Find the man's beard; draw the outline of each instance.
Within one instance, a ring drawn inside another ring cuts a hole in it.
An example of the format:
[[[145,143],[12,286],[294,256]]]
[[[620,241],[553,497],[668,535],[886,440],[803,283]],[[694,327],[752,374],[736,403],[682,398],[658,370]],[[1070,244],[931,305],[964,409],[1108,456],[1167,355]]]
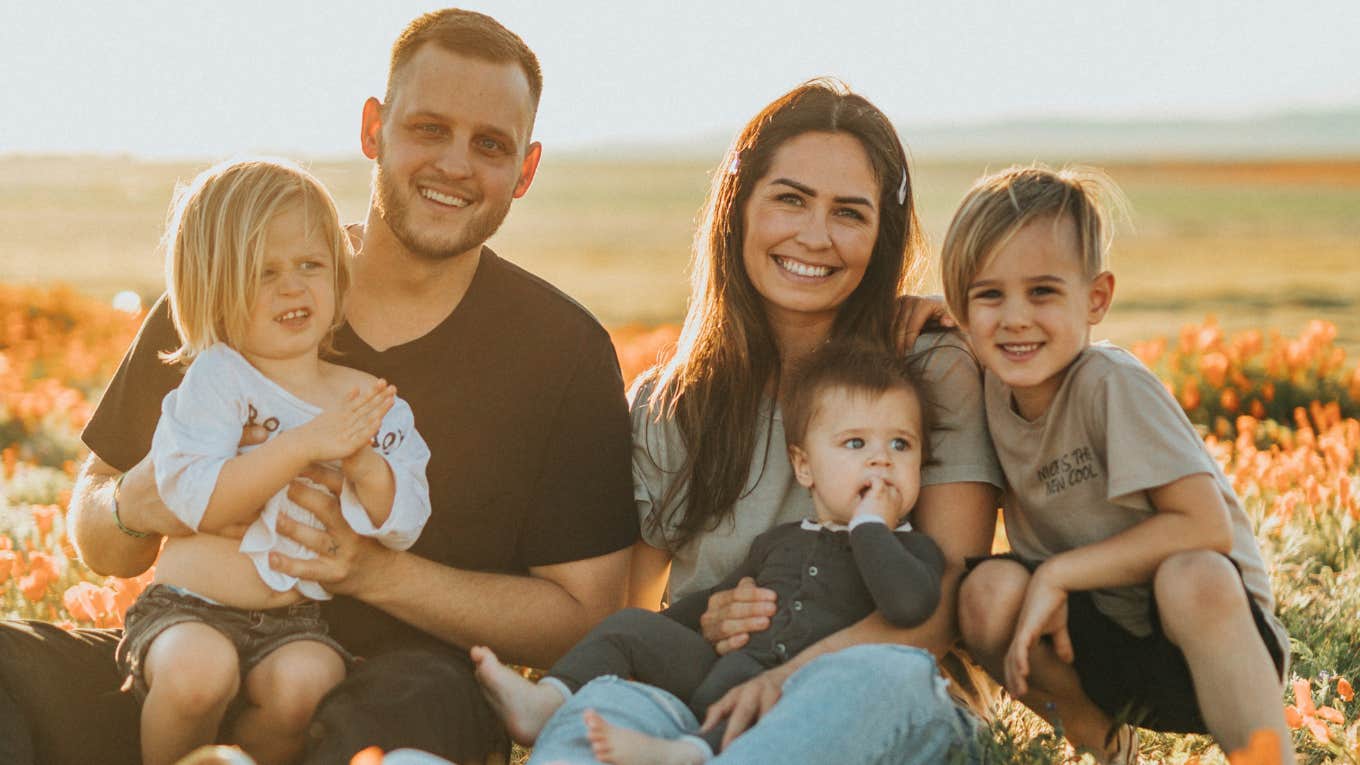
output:
[[[410,197],[404,196],[396,183],[390,181],[380,160],[375,165],[373,183],[377,212],[399,242],[414,255],[429,260],[445,260],[469,251],[483,244],[496,233],[508,213],[512,200],[508,199],[498,207],[486,206],[486,199],[482,200],[483,210],[471,216],[461,231],[448,235],[433,233],[422,236],[410,223]],[[419,195],[413,188],[411,195]]]

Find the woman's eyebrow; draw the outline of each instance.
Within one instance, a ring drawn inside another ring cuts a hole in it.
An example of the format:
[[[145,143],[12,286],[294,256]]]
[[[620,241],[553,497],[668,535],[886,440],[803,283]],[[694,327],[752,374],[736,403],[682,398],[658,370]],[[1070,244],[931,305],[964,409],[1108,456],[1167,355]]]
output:
[[[810,197],[815,197],[818,195],[816,191],[810,187],[790,179],[781,177],[771,181],[771,184],[787,185],[804,194]],[[833,201],[840,204],[849,204],[866,206],[873,210],[874,206],[871,200],[863,197],[853,196],[839,196],[833,198]]]

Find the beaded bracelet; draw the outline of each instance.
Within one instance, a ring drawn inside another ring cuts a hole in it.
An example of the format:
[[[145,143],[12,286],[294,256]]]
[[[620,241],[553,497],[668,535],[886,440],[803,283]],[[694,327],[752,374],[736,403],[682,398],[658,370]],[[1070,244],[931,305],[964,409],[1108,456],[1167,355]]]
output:
[[[138,531],[130,528],[124,524],[120,517],[118,503],[118,494],[127,472],[124,472],[115,479],[112,502],[112,514],[118,529],[127,536],[138,539],[145,539],[154,535],[149,532]]]

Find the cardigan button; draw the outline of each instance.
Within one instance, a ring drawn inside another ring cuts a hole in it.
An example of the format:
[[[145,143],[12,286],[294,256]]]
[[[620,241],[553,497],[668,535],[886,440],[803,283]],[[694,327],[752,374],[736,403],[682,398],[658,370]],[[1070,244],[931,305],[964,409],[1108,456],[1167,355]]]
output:
[[[818,569],[816,565],[811,565],[808,569],[808,575],[814,577],[818,575]]]
[[[799,611],[803,610],[803,604],[801,600],[797,600],[793,602],[792,607],[794,611]]]

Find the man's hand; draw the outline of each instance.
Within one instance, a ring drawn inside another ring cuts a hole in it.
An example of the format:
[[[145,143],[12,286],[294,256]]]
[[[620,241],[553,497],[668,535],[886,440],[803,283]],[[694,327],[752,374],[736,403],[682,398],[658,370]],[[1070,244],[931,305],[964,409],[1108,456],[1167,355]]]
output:
[[[722,743],[724,749],[738,736],[756,724],[777,702],[782,694],[782,685],[792,673],[786,664],[766,671],[728,691],[724,696],[709,706],[701,729],[707,732],[726,717],[727,724]]]
[[[333,593],[351,595],[361,592],[369,582],[381,580],[383,563],[395,554],[372,539],[363,537],[354,532],[343,518],[337,497],[342,487],[343,477],[337,471],[314,465],[303,473],[304,477],[327,488],[331,493],[319,490],[297,480],[288,489],[289,498],[313,514],[323,525],[324,529],[317,529],[297,522],[281,514],[277,523],[277,531],[316,553],[316,558],[306,560],[270,553],[270,564],[276,571],[303,579],[316,581]]]
[[[1068,614],[1067,591],[1052,581],[1042,565],[1031,578],[1018,616],[1012,643],[1006,655],[1004,663],[1007,688],[1015,697],[1023,697],[1028,691],[1029,653],[1042,637],[1049,636],[1056,654],[1060,660],[1071,664],[1075,656],[1067,626]]]
[[[952,328],[957,325],[949,313],[947,304],[938,296],[918,296],[904,295],[898,297],[897,332],[897,345],[899,353],[909,353],[921,333],[930,329]]]
[[[720,656],[746,644],[749,640],[749,633],[762,631],[770,626],[770,619],[776,612],[776,593],[772,590],[757,587],[753,579],[746,577],[739,582],[736,588],[716,593],[710,597],[707,609],[699,620],[703,636]]]

